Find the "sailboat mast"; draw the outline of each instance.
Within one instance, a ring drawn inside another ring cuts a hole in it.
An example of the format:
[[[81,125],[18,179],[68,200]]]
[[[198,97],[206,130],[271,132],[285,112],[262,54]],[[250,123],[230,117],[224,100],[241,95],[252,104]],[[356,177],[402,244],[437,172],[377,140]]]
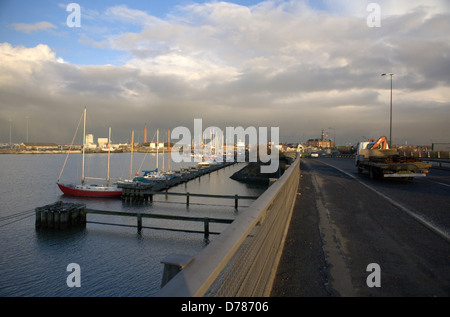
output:
[[[81,181],[83,185],[85,181],[85,154],[86,136],[86,106],[84,109],[84,120],[83,133],[83,137],[82,156],[82,177]]]
[[[159,129],[157,129],[157,139],[156,146],[157,150],[156,163],[156,169],[158,170],[159,153]]]
[[[170,145],[170,130],[168,130],[168,148],[167,146],[168,150],[168,168],[169,172],[171,170],[170,167],[171,152]]]
[[[131,152],[130,165],[130,179],[134,179],[132,177],[132,168],[133,158],[133,154],[134,138],[134,130],[132,130],[131,148]]]
[[[110,176],[110,160],[111,144],[111,127],[109,127],[109,131],[108,146],[108,159],[107,176],[107,186],[109,186]]]

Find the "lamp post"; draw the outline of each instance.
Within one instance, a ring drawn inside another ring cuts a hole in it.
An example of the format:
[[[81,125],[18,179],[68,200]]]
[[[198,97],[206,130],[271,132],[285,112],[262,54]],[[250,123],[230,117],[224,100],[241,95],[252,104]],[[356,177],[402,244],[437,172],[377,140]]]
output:
[[[26,142],[28,142],[28,125],[29,121],[28,123],[29,119],[29,116],[26,116]]]
[[[12,120],[10,117],[8,120],[10,127],[9,139],[10,149],[12,148],[12,141],[11,137],[12,133]]]
[[[333,138],[334,148],[336,148],[335,135],[335,128],[330,127],[327,129],[333,129]]]
[[[389,148],[392,148],[392,76],[395,74],[391,73],[384,73],[380,76],[390,76],[390,90],[391,88],[390,97],[390,131],[389,144]]]

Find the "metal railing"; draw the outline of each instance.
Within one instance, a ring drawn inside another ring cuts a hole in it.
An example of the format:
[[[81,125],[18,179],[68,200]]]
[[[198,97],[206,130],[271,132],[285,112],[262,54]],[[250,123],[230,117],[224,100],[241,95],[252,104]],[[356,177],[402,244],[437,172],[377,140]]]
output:
[[[231,297],[251,297],[269,296],[283,247],[284,242],[297,194],[300,171],[300,158],[298,157],[278,180],[271,185],[246,211],[241,214],[213,241],[190,261],[188,265],[171,279],[156,295],[160,297],[222,296]]]
[[[400,149],[398,151],[400,155],[411,157],[426,159],[428,158],[433,159],[450,159],[450,151],[411,151]]]

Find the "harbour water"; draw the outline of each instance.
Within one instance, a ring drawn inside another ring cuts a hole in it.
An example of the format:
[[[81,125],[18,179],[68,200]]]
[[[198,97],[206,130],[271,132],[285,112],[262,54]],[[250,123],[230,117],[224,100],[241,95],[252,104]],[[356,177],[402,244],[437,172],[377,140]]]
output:
[[[61,154],[19,155],[6,155],[0,155],[0,296],[53,297],[90,296],[100,297],[121,296],[153,296],[160,288],[163,270],[162,259],[171,254],[184,254],[193,256],[207,246],[202,234],[145,229],[138,235],[136,228],[88,223],[85,229],[71,229],[67,231],[50,231],[36,230],[34,208],[58,201],[82,202],[92,209],[164,214],[234,219],[239,212],[244,212],[253,201],[249,200],[240,200],[238,212],[234,208],[234,200],[192,197],[188,208],[183,197],[156,195],[153,202],[136,205],[125,203],[120,199],[75,198],[62,195],[56,183],[66,156]],[[266,188],[243,184],[229,178],[233,173],[243,167],[245,163],[238,163],[172,188],[168,191],[217,194],[259,196]],[[111,178],[130,178],[130,153],[111,154]],[[105,177],[107,169],[107,156],[103,154],[91,154],[86,156],[86,176]],[[81,154],[71,154],[66,164],[60,180],[78,183],[81,177]],[[203,228],[203,223],[187,223],[168,220],[144,219],[143,225],[172,228],[199,230]],[[133,171],[154,169],[156,165],[156,154],[133,153]],[[89,215],[87,221],[98,221],[119,224],[136,225],[136,218]],[[66,280],[70,273],[66,268],[71,262],[80,265],[81,287],[68,287]],[[169,170],[167,155],[159,154],[159,168],[162,169],[164,156],[164,169]],[[178,164],[171,162],[171,170],[197,165],[193,162]],[[227,225],[211,224],[210,231],[221,232]],[[210,240],[214,239],[217,235],[210,235]]]

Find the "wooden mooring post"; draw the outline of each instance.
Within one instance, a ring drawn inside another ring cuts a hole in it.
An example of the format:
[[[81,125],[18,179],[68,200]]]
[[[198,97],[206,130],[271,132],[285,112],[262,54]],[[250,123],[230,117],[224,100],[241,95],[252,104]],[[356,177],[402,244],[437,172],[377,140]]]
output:
[[[63,230],[71,227],[82,226],[86,226],[86,207],[84,204],[76,203],[67,203],[59,201],[52,204],[41,207],[35,208],[35,227],[39,229],[50,229]]]
[[[209,240],[209,233],[210,235],[209,228],[209,218],[205,217],[207,218],[204,218],[204,240],[207,241]]]
[[[137,227],[138,233],[141,233],[142,231],[142,216],[141,214],[137,214]]]

